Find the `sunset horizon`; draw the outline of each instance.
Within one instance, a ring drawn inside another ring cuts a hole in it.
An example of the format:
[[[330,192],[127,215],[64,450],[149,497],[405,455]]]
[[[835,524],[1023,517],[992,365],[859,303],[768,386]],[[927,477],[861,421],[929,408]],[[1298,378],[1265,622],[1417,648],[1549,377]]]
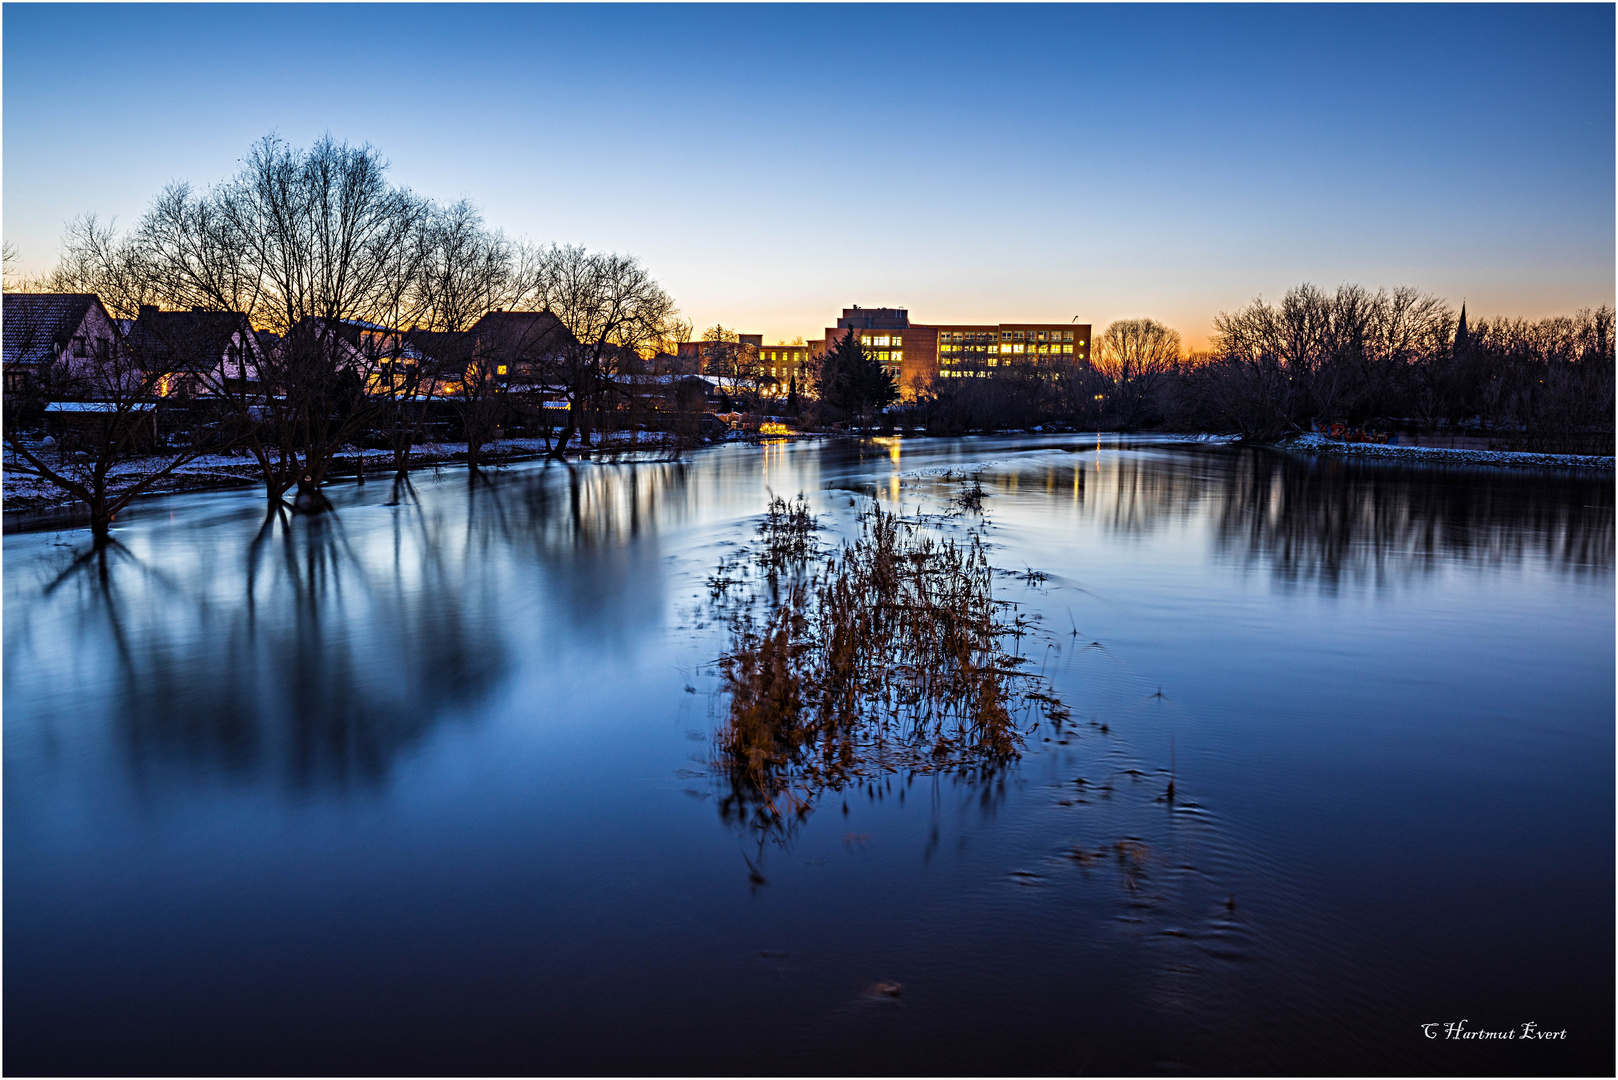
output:
[[[1188,349],[1206,348],[1215,316],[1301,284],[1415,288],[1484,315],[1538,319],[1613,302],[1613,125],[1612,86],[1611,9],[1597,6],[1291,7],[873,7],[169,6],[8,6],[5,13],[5,234],[23,276],[51,269],[67,222],[88,213],[130,228],[168,182],[204,188],[229,178],[254,141],[271,131],[300,146],[324,135],[380,151],[395,183],[442,202],[467,197],[507,236],[637,255],[698,327],[720,324],[781,341],[814,336],[845,305],[906,307],[922,322],[1159,320],[1178,329]],[[365,41],[407,80],[301,51],[306,35]],[[45,67],[89,32],[121,43],[69,82],[51,79]],[[251,42],[256,61],[218,77],[183,60]],[[796,52],[830,22],[837,46]],[[86,171],[78,145],[118,167]],[[176,72],[164,83],[139,78],[154,69]]]

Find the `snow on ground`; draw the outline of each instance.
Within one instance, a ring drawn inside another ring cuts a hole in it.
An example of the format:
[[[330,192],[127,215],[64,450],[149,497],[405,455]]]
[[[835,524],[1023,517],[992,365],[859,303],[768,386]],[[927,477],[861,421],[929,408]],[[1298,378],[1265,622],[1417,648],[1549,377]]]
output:
[[[1323,454],[1423,461],[1438,463],[1575,468],[1614,469],[1614,457],[1432,447],[1391,445],[1370,443],[1349,443],[1331,439],[1316,433],[1309,433],[1279,444],[1280,448]]]

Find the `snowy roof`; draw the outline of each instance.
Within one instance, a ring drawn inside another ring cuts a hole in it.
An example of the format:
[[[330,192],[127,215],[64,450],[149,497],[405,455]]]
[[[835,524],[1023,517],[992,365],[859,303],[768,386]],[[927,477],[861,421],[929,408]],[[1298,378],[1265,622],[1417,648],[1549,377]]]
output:
[[[122,405],[110,402],[59,402],[46,405],[44,412],[49,413],[113,413],[121,411],[132,412],[148,412],[156,407],[151,403],[132,403]]]

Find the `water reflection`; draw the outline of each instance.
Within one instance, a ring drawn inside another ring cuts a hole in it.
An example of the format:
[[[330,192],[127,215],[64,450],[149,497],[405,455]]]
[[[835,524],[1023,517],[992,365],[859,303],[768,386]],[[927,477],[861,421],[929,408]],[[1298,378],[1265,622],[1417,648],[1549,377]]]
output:
[[[1329,590],[1346,580],[1384,581],[1403,575],[1429,573],[1442,564],[1459,560],[1497,565],[1535,559],[1569,574],[1605,577],[1612,572],[1614,544],[1612,487],[1565,474],[1522,475],[1481,483],[1476,470],[1375,468],[1331,458],[1304,459],[1256,452],[1238,457],[1226,478],[1217,521],[1218,542],[1223,550],[1245,558],[1267,557],[1278,579],[1288,583],[1314,582]]]
[[[1511,1058],[1508,1071],[1611,1072],[1612,824],[1612,480],[1370,466],[1138,440],[1091,447],[1053,438],[715,448],[686,463],[539,465],[335,487],[326,519],[266,519],[253,492],[155,499],[125,515],[103,559],[71,532],[5,538],[6,1064],[16,1074],[170,1074],[404,1072],[738,1073],[769,1059],[788,1072],[835,1074],[893,1061],[922,1072],[1424,1073],[1502,1068],[1421,1040],[1410,1017],[1534,1017],[1578,1034],[1557,1057]],[[711,664],[731,628],[703,599],[715,562],[749,538],[770,492],[808,494],[829,546],[854,535],[870,500],[936,515],[959,490],[946,471],[984,483],[994,590],[1055,637],[1022,648],[1072,711],[1072,723],[1030,714],[1022,756],[990,775],[894,768],[873,739],[845,740],[858,768],[807,776],[796,812],[759,816],[830,742],[733,738],[731,750],[778,755],[765,771],[712,771],[730,715]],[[736,845],[770,884],[750,900]],[[856,998],[892,980],[903,998]]]
[[[998,494],[1036,498],[1042,506],[1066,500],[1088,521],[1111,533],[1142,538],[1206,516],[1214,553],[1223,559],[1264,566],[1282,586],[1313,585],[1329,593],[1350,582],[1380,586],[1398,579],[1428,574],[1449,561],[1507,564],[1533,559],[1569,575],[1610,577],[1614,558],[1613,484],[1579,473],[1488,470],[1363,462],[1250,449],[1084,452],[986,476]]]
[[[514,672],[514,640],[523,628],[564,641],[608,647],[643,629],[662,565],[651,536],[685,511],[686,467],[675,463],[633,468],[557,468],[479,482],[449,498],[439,489],[425,499],[407,479],[388,487],[385,506],[352,506],[314,517],[273,514],[255,528],[239,517],[204,531],[157,527],[132,529],[103,551],[70,547],[11,572],[7,593],[6,688],[14,760],[74,738],[98,739],[88,726],[104,718],[131,777],[145,790],[163,774],[273,780],[293,790],[378,788],[400,760],[446,722],[476,722],[485,699]]]

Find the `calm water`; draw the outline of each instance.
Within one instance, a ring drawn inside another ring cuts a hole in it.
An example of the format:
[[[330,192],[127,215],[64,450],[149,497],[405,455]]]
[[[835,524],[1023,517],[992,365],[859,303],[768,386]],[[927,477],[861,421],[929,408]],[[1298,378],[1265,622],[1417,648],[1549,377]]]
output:
[[[82,531],[4,537],[4,1069],[9,1073],[433,1073],[1612,1072],[1614,1067],[1614,543],[1612,478],[1354,464],[1230,448],[1093,438],[715,448],[683,464],[514,466],[471,490],[462,472],[333,488],[337,515],[268,525],[254,491],[153,499],[125,516],[109,557],[89,559]],[[724,708],[710,664],[726,643],[704,580],[750,534],[769,492],[805,492],[833,538],[870,502],[934,512],[957,488],[948,467],[982,473],[993,561],[1046,579],[998,578],[999,594],[1042,618],[1044,637],[1023,644],[1074,711],[1075,732],[1034,731],[1021,764],[995,783],[904,775],[821,803],[791,831],[765,836],[721,819],[711,740]],[[1566,1041],[1486,1043],[1424,1038],[1421,1024],[1466,1020],[1470,1029],[1566,1029]],[[1178,799],[1161,801],[1172,764]]]

